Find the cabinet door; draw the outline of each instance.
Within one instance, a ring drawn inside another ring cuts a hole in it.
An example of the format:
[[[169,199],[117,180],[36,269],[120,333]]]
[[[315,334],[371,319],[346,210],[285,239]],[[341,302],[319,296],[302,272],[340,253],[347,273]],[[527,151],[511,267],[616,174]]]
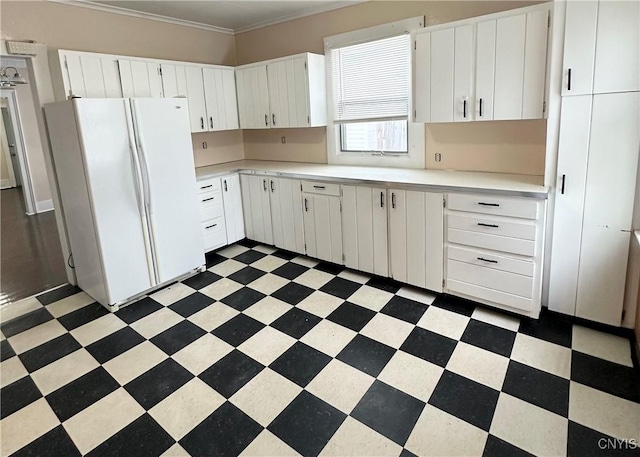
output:
[[[545,98],[546,66],[547,54],[547,45],[549,17],[549,11],[545,9],[543,10],[538,10],[527,13],[526,20],[525,56],[524,65],[524,78],[522,98],[522,119],[540,119],[544,117],[543,111]]]
[[[65,54],[66,67],[71,93],[68,95],[75,95],[84,97],[99,98],[117,98],[122,97],[122,91],[119,77],[117,60],[110,57],[105,57],[88,54],[87,55],[77,54]]]
[[[242,189],[242,194],[244,213],[244,217],[247,237],[253,240],[269,244],[273,244],[273,234],[271,222],[271,214],[269,197],[269,193],[267,189],[267,183],[268,179],[258,176],[241,175]]]
[[[163,93],[165,98],[182,97],[187,97],[187,87],[185,71],[185,67],[176,65],[166,64],[161,64],[161,66]]]
[[[269,95],[269,99],[271,111],[271,123],[273,128],[284,128],[291,127],[289,116],[289,82],[287,66],[287,61],[282,61],[267,65]],[[293,74],[290,78],[293,79]]]
[[[243,208],[239,175],[235,174],[221,178],[221,182],[227,237],[227,242],[230,244],[245,238],[245,231],[243,219]]]
[[[207,116],[208,130],[213,131],[236,129],[238,128],[238,122],[237,105],[235,97],[236,89],[234,74],[233,70],[202,68],[203,76]]]
[[[186,82],[186,87],[191,128],[192,133],[208,131],[207,115],[204,90],[203,77],[201,67],[193,66],[184,66]]]
[[[565,33],[564,42],[562,95],[582,95],[592,93],[593,85],[594,67],[596,43],[596,31],[598,19],[598,2],[594,0],[568,0],[566,6]]]
[[[342,185],[341,187],[343,210],[342,225],[344,262],[345,266],[356,270],[360,269],[358,252],[359,253],[358,223],[357,208],[357,187]]]
[[[374,189],[371,190],[372,208],[372,221],[371,225],[373,230],[373,273],[380,276],[389,276],[389,263],[388,228],[387,205],[387,197],[385,189]]]
[[[259,129],[270,128],[271,119],[269,105],[269,90],[267,80],[267,66],[258,66],[236,70],[238,107],[241,128],[252,129]]]
[[[443,194],[437,193],[414,191],[391,190],[391,207],[389,211],[389,229],[391,265],[391,273],[393,278],[406,283],[436,291],[442,291],[443,265]]]
[[[495,79],[494,110],[494,120],[501,120],[522,119],[522,100],[524,77],[525,42],[526,34],[526,13],[521,15],[506,17],[497,19],[496,28],[496,56]]]
[[[413,83],[414,99],[414,118],[415,122],[431,122],[430,107],[431,98],[430,94],[431,88],[430,60],[431,48],[431,33],[420,33],[415,35],[414,52],[414,57],[413,61],[414,69],[414,79]]]
[[[496,20],[480,22],[477,26],[476,49],[476,87],[475,120],[493,120],[493,106],[494,94],[495,72],[496,30]]]
[[[471,100],[473,73],[473,25],[455,27],[454,66],[454,121],[458,122],[463,121],[468,121],[472,119],[470,102],[471,104]]]
[[[305,210],[304,215],[304,233],[307,246],[307,255],[342,265],[342,226],[340,206],[340,198],[320,195],[303,194],[304,206]]]
[[[594,95],[586,186],[576,312],[577,316],[616,326],[620,326],[623,304],[630,236],[635,195],[640,143],[640,92]]]
[[[271,216],[273,228],[273,239],[276,246],[290,251],[304,254],[304,236],[302,202],[302,194],[300,181],[296,180],[281,178],[270,178],[269,183],[269,188],[271,192]]]
[[[302,57],[286,60],[287,90],[288,112],[288,123],[289,127],[305,127],[308,125],[309,107],[309,99],[307,79],[306,59]]]
[[[431,45],[430,54],[430,80],[431,84],[430,91],[430,114],[431,122],[453,122],[454,113],[454,105],[453,101],[454,97],[454,52],[455,30],[453,28],[431,32],[430,41]]]
[[[591,120],[592,97],[588,95],[574,97],[566,97],[562,99],[560,130],[559,138],[557,176],[550,271],[548,306],[550,310],[571,315],[575,314],[576,299],[582,230],[582,224]]]
[[[162,86],[162,82],[160,72],[160,65],[152,62],[129,60],[119,60],[118,64],[122,89],[123,97],[128,98],[138,98],[163,97]]]
[[[599,2],[595,54],[595,62],[593,94],[634,91],[640,90],[640,1],[613,1],[609,0]]]

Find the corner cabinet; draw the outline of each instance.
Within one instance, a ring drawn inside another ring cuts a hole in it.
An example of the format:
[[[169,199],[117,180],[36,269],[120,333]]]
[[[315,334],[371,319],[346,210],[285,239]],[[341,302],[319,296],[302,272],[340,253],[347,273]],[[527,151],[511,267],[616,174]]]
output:
[[[495,120],[536,119],[545,117],[545,102],[547,47],[551,10],[548,4],[536,6],[426,28],[414,33],[413,84],[414,92],[414,121],[427,123]]]
[[[236,67],[237,92],[240,127],[245,129],[315,127],[326,125],[326,89],[324,56],[310,53]]]

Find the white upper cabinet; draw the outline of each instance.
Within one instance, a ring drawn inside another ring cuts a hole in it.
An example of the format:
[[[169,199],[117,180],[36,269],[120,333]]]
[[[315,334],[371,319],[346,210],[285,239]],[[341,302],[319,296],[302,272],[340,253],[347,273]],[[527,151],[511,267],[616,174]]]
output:
[[[635,91],[640,90],[640,18],[640,3],[636,1],[621,1],[615,0],[599,1],[591,0],[587,1],[569,0],[567,4],[565,24],[562,95],[577,95]]]
[[[98,98],[113,97],[122,97],[122,90],[119,77],[117,60],[109,56],[105,56],[73,52],[61,52],[59,56],[66,71],[63,77],[67,84],[66,96],[74,96]]]
[[[238,120],[234,71],[231,67],[223,68],[189,65],[176,65],[162,63],[162,79],[165,97],[187,97],[192,130],[193,133],[211,131],[239,129]]]
[[[270,128],[270,115],[269,98],[267,78],[267,65],[260,65],[235,70],[236,74],[237,92],[239,119],[241,128],[246,129],[263,129]]]
[[[118,63],[123,97],[128,98],[150,98],[163,97],[162,83],[160,69],[160,64],[156,62],[118,59]]]
[[[547,46],[550,15],[550,6],[545,4],[466,20],[456,23],[429,27],[415,33],[413,81],[415,110],[414,116],[416,122],[454,122],[476,120],[507,120],[544,118]]]
[[[312,127],[326,125],[326,94],[324,56],[306,53],[300,55],[243,66],[236,69],[238,100],[241,128],[250,129],[273,128]]]

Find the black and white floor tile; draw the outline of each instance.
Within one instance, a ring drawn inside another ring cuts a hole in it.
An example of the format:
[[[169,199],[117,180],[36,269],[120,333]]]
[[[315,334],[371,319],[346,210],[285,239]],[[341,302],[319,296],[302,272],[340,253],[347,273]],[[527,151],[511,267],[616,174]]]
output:
[[[588,456],[611,452],[600,448],[610,438],[628,440],[626,449],[613,455],[638,454],[633,444],[640,441],[640,381],[631,359],[630,340],[572,324],[544,313],[540,321],[521,319],[448,296],[434,297],[424,291],[246,241],[208,255],[208,271],[161,290],[111,315],[76,287],[65,286],[2,309],[0,381],[0,454],[11,455],[283,456],[290,455],[319,456],[501,455]]]

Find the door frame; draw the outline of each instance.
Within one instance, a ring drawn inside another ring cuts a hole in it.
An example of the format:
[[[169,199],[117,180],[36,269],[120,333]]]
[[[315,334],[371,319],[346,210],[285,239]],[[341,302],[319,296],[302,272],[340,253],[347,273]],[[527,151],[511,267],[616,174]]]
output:
[[[8,180],[10,185],[7,187],[0,187],[2,189],[12,188],[17,186],[17,183],[13,166],[14,162],[11,157],[11,152],[6,132],[6,128],[3,121],[0,127],[5,134],[0,139],[3,142],[2,147],[5,153],[5,161],[7,165],[7,169],[9,176]],[[7,113],[9,112],[8,107],[8,101],[7,104]],[[0,109],[4,107],[0,105]],[[1,114],[0,118],[4,118]]]
[[[36,213],[30,169],[28,160],[24,146],[24,139],[22,127],[20,119],[18,102],[15,90],[11,89],[0,89],[0,97],[7,99],[7,106],[10,118],[14,131],[14,135],[16,143],[16,150],[22,181],[22,188],[24,196],[24,200],[27,214],[32,215]]]

